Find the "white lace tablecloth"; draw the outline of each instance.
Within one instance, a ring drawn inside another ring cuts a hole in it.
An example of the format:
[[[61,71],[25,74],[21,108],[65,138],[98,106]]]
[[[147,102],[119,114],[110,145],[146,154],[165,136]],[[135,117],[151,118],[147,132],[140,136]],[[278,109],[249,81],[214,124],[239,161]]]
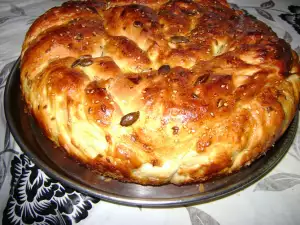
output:
[[[27,156],[23,154],[11,136],[7,127],[4,113],[3,102],[5,83],[12,66],[19,56],[24,36],[31,23],[48,9],[56,5],[60,5],[62,1],[56,0],[0,0],[0,94],[1,98],[0,107],[0,220],[3,224],[105,224],[109,225],[122,224],[141,224],[146,225],[154,224],[158,225],[169,224],[214,225],[219,224],[223,225],[260,224],[285,225],[300,224],[300,215],[299,211],[300,201],[300,133],[299,129],[293,144],[288,153],[275,169],[259,182],[238,193],[220,200],[190,207],[183,207],[163,209],[157,209],[130,207],[105,202],[82,194],[62,185],[45,174],[30,161]],[[279,36],[283,38],[300,54],[300,2],[296,0],[270,0],[231,0],[232,7],[242,9],[268,24]]]

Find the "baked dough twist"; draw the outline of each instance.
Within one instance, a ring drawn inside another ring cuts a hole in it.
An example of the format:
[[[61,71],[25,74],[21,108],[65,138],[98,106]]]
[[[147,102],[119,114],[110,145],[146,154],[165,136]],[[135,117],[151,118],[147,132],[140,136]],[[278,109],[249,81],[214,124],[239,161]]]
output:
[[[156,185],[168,183],[181,184],[203,181],[217,175],[226,175],[238,170],[263,154],[286,130],[294,115],[298,104],[300,83],[298,57],[288,44],[281,39],[265,24],[237,10],[232,10],[224,0],[158,0],[115,0],[72,1],[51,9],[36,20],[27,33],[22,49],[21,72],[21,85],[23,94],[30,110],[47,136],[71,156],[93,170],[122,181]]]

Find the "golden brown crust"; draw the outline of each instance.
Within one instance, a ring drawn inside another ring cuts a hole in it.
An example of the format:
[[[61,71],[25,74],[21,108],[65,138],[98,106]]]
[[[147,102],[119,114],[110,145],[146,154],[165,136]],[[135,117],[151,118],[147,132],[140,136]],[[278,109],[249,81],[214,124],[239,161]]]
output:
[[[278,38],[274,32],[263,23],[245,15],[240,11],[230,9],[226,1],[192,0],[155,1],[150,0],[126,1],[121,0],[105,1],[96,0],[67,2],[61,6],[51,9],[35,21],[27,33],[22,50],[21,75],[21,87],[27,103],[46,135],[57,144],[63,147],[72,157],[93,170],[123,181],[157,185],[167,183],[182,184],[207,180],[214,176],[231,173],[250,163],[264,153],[286,130],[295,113],[299,99],[300,82],[298,57],[288,44]]]

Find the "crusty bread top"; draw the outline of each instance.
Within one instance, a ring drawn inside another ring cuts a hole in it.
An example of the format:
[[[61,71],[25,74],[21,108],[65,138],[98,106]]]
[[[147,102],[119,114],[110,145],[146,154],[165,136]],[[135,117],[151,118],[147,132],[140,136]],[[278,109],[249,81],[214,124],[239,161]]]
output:
[[[294,115],[299,99],[299,70],[298,57],[285,42],[263,23],[229,7],[225,1],[211,1],[207,0],[159,1],[150,0],[116,1],[80,1],[68,2],[59,7],[52,8],[34,22],[27,34],[22,48],[21,76],[22,90],[29,107],[48,137],[61,146],[71,155],[95,170],[121,180],[147,184],[160,184],[170,182],[178,184],[205,180],[217,174],[227,174],[251,162],[265,152],[284,132]]]

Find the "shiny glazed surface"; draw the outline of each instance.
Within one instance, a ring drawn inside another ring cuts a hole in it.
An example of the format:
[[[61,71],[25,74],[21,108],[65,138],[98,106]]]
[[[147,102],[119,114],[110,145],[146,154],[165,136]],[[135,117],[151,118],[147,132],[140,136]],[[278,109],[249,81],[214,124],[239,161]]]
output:
[[[264,153],[284,132],[294,116],[299,99],[299,69],[298,58],[287,43],[280,39],[263,23],[232,9],[223,1],[203,1],[144,1],[126,2],[118,1],[104,2],[100,1],[68,2],[47,12],[34,23],[28,32],[23,45],[21,65],[21,81],[22,91],[30,111],[49,138],[64,149],[73,157],[96,172],[124,181],[155,185],[167,183],[182,184],[206,180],[216,175],[229,174],[250,163]]]

